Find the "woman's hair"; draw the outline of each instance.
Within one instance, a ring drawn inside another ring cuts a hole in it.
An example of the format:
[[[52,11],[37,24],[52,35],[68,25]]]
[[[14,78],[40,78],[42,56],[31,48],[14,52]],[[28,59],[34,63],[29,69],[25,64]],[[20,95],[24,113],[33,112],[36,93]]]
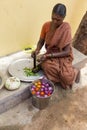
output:
[[[66,6],[63,4],[59,3],[57,4],[53,7],[52,14],[54,13],[59,15],[63,17],[67,16],[66,15]]]

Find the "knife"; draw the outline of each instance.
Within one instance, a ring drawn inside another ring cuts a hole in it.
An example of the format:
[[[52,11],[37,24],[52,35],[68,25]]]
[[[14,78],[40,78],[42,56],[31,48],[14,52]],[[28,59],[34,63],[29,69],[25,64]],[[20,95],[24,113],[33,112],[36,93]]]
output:
[[[34,52],[33,63],[33,67],[32,72],[36,73],[40,71],[41,69],[41,65],[40,64],[36,65],[36,54]]]
[[[36,54],[34,52],[33,63],[33,69],[37,68],[36,67]]]

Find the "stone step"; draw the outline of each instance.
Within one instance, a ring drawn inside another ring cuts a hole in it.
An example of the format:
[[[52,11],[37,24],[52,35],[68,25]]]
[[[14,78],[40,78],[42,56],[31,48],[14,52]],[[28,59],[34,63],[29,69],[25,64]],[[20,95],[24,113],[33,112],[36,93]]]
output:
[[[82,62],[85,58],[86,60],[87,56],[83,54],[79,51],[77,49],[73,48],[73,52],[74,56],[73,65],[78,64],[76,63]]]
[[[25,82],[21,82],[21,87],[18,89],[14,91],[9,91],[4,88],[4,86],[0,91],[0,113],[2,113],[6,111],[20,103],[24,100],[30,97],[31,97],[30,90],[29,92],[30,83]],[[28,53],[27,55],[23,52],[19,52],[15,54],[14,54],[1,58],[0,59],[0,69],[3,73],[5,77],[5,78],[9,77],[8,73],[7,72],[7,68],[9,64],[10,63],[14,60],[21,58],[25,58],[30,56]],[[74,58],[73,66],[74,65],[78,67],[78,63],[80,67],[85,64],[86,62],[87,64],[87,56],[84,55],[75,49],[73,48],[75,60]],[[81,63],[81,66],[80,65]]]
[[[28,83],[21,83],[21,87],[18,89],[13,91],[9,91],[7,90],[3,87],[0,91],[0,114],[15,106],[26,99],[30,97],[31,97],[30,89],[29,88],[30,84]]]

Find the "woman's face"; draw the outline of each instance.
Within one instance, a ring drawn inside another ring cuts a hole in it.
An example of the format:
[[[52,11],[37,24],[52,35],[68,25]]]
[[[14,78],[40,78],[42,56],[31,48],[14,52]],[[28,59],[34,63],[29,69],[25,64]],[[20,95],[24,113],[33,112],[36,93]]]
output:
[[[52,13],[52,23],[55,24],[56,27],[60,26],[63,22],[64,18],[61,16],[54,13],[53,15]]]

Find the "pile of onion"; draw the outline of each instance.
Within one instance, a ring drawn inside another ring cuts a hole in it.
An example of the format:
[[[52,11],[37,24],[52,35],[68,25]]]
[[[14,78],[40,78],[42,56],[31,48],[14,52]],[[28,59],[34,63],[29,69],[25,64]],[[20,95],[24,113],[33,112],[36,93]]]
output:
[[[53,83],[48,80],[44,78],[40,79],[39,79],[33,82],[31,86],[31,91],[32,95],[36,95],[38,97],[45,98],[49,96],[53,93],[54,89],[54,87]]]

